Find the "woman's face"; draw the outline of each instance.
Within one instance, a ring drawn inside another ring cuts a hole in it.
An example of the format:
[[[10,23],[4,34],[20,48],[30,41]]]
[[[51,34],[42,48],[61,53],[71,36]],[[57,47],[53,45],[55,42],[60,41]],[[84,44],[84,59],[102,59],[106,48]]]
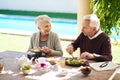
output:
[[[42,35],[48,35],[51,30],[51,23],[49,22],[41,22],[43,23],[39,26],[38,27],[38,28],[41,32]]]

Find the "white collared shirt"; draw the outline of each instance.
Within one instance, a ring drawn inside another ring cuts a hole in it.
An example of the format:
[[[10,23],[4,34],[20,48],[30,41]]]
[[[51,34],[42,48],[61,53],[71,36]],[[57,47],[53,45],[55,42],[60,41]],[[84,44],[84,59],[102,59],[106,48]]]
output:
[[[89,39],[94,39],[95,38],[103,32],[100,30],[92,37],[89,37]]]

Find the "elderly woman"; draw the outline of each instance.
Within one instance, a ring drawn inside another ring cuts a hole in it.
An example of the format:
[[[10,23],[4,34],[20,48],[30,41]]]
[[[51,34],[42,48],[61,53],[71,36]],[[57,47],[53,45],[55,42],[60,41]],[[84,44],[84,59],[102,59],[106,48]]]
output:
[[[111,45],[110,39],[108,35],[101,31],[100,26],[100,22],[98,17],[94,14],[88,14],[90,15],[86,15],[83,17],[82,28],[82,32],[74,42],[69,45],[66,49],[68,53],[72,54],[79,46],[80,50],[80,58],[85,59],[91,59],[99,62],[104,61],[110,61],[112,60]]]
[[[28,56],[29,58],[33,57],[38,58],[38,57],[53,56],[62,56],[63,54],[61,47],[60,40],[57,34],[51,31],[51,20],[49,16],[45,15],[42,15],[38,16],[35,20],[35,24],[39,31],[35,33],[33,33],[32,37],[31,35],[30,45],[28,51]],[[32,50],[36,50],[35,49],[38,49],[38,53],[37,50],[36,52]]]

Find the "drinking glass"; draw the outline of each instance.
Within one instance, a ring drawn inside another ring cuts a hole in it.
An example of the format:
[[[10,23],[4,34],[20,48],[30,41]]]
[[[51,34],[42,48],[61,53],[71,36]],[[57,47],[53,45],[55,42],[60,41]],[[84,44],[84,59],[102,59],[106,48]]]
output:
[[[65,67],[65,58],[62,57],[59,61],[59,65],[63,68]]]

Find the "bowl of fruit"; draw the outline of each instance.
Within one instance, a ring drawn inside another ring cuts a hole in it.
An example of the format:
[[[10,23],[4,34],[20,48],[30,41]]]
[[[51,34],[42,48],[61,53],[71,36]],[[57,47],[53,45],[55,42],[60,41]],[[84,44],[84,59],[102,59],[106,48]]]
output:
[[[24,74],[29,74],[30,70],[31,70],[31,66],[29,65],[23,65],[21,69]]]
[[[88,76],[91,72],[91,68],[88,66],[82,66],[80,67],[80,71],[81,71],[83,75]]]

